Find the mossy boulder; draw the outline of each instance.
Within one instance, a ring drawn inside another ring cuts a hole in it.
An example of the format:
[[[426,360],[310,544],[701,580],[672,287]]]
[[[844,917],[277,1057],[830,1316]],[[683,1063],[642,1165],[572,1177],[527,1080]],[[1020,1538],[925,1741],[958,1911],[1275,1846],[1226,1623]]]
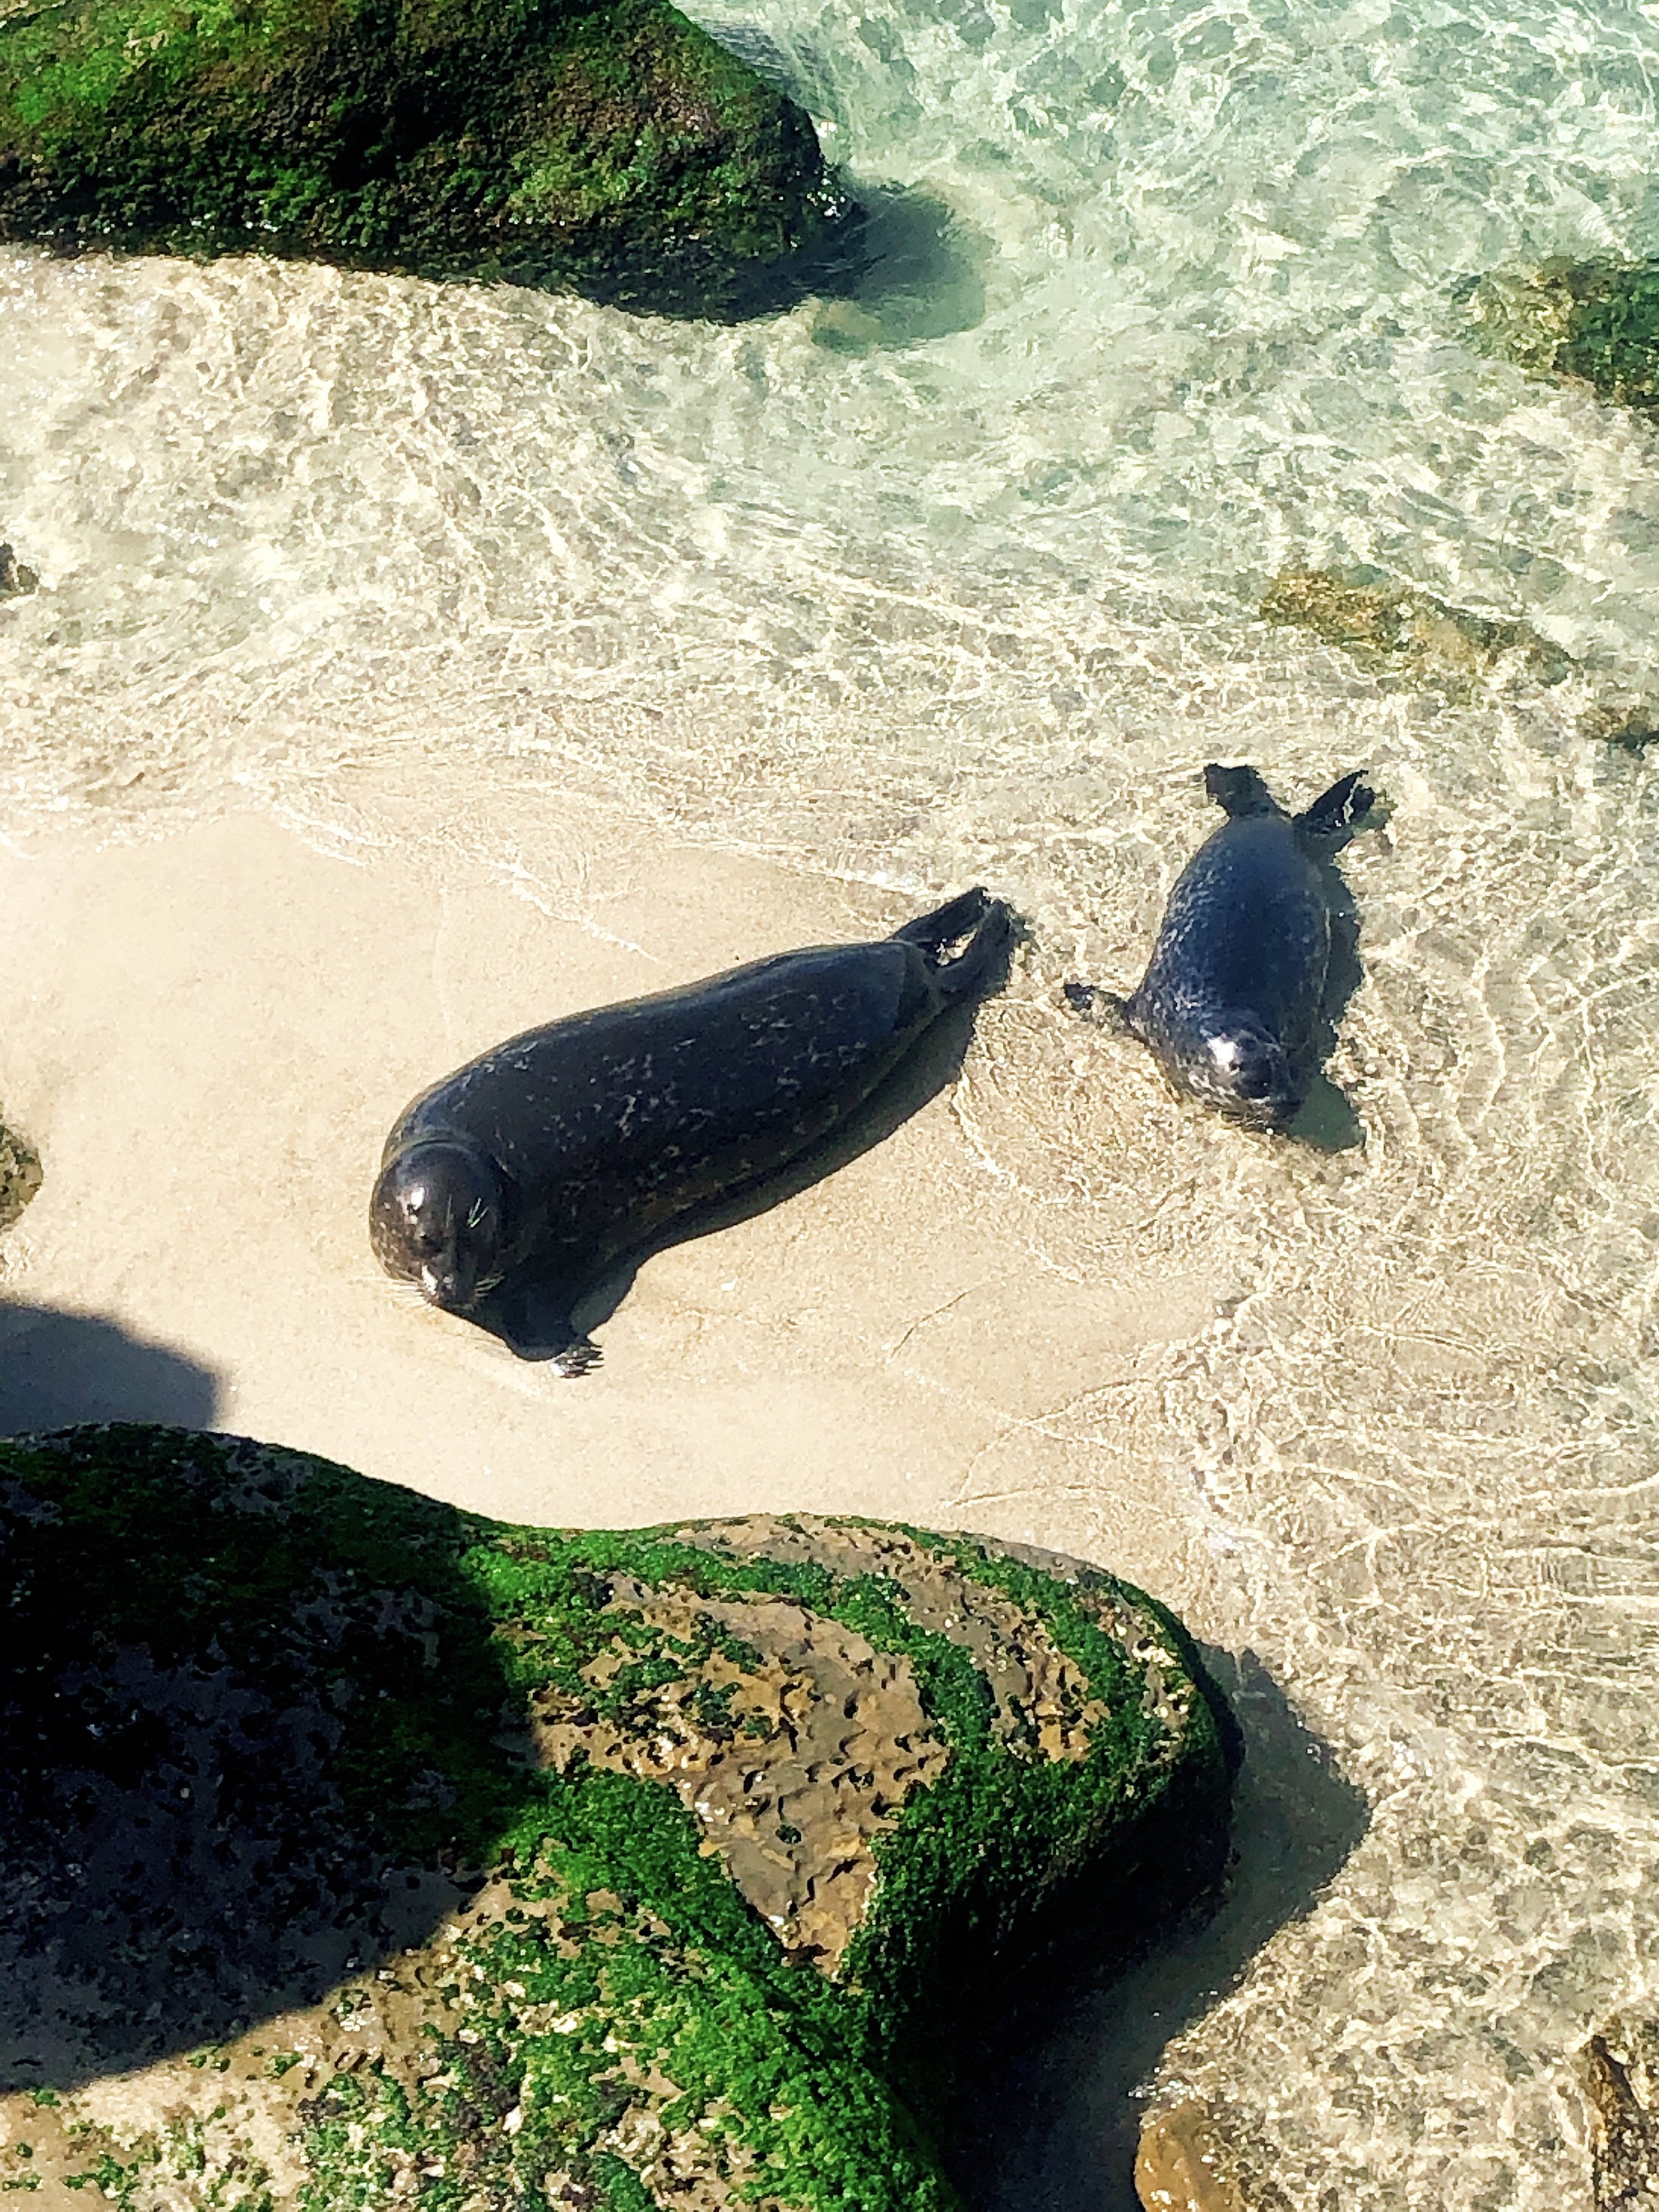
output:
[[[957,2203],[934,2148],[951,2098],[952,2056],[1020,1968],[1127,1952],[1217,1869],[1229,1796],[1220,1711],[1183,1632],[1155,1602],[1096,1568],[985,1540],[854,1521],[769,1516],[610,1534],[504,1527],[272,1446],[131,1425],[0,1443],[9,1661],[0,1723],[4,2069],[0,2185],[99,2191],[128,2212],[338,2212],[418,2204],[434,2212],[641,2212],[754,2204],[766,2212],[944,2212]]]
[[[1640,410],[1659,409],[1659,257],[1632,263],[1557,261],[1530,270],[1494,272],[1465,287],[1465,298],[1483,343],[1528,368],[1589,384],[1602,398]]]
[[[90,246],[193,255],[256,250],[374,269],[574,288],[596,297],[672,313],[738,313],[761,296],[781,265],[822,246],[846,221],[849,205],[827,170],[809,118],[663,0],[52,0],[0,23],[0,237],[72,251]]]
[[[1574,667],[1571,656],[1520,620],[1487,617],[1449,605],[1411,585],[1346,578],[1331,570],[1291,568],[1279,574],[1261,601],[1260,612],[1271,623],[1304,629],[1347,652],[1369,674],[1415,686],[1434,686],[1453,696],[1465,696],[1477,684],[1509,673],[1550,684],[1563,679]]]

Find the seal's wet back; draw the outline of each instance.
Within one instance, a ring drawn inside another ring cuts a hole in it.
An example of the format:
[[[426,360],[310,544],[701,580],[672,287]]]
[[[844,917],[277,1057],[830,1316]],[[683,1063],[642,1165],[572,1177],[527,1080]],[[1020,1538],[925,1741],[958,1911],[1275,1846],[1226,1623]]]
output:
[[[526,1357],[552,1357],[564,1373],[578,1373],[599,1357],[570,1320],[573,1306],[613,1261],[642,1249],[682,1216],[759,1184],[824,1137],[870,1097],[941,1013],[994,986],[1013,935],[1010,910],[977,888],[878,943],[813,948],[766,958],[696,984],[569,1017],[509,1039],[431,1086],[406,1108],[389,1135],[370,1207],[371,1243],[388,1273],[415,1283],[430,1304],[478,1322]]]
[[[1176,1090],[1257,1128],[1283,1127],[1302,1106],[1319,1065],[1319,1034],[1332,947],[1333,858],[1375,802],[1358,772],[1343,777],[1298,816],[1285,814],[1254,769],[1208,766],[1205,787],[1228,816],[1187,866],[1171,891],[1146,976],[1127,1002],[1087,985],[1066,985],[1066,997],[1079,1011],[1140,1037]]]

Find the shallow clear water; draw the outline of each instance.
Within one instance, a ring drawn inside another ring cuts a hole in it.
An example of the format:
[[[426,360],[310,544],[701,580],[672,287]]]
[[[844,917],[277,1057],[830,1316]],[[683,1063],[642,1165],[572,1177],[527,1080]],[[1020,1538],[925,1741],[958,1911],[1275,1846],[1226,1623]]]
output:
[[[1570,2051],[1613,2005],[1659,1999],[1656,1292],[1659,1291],[1659,788],[1654,769],[1574,732],[1595,684],[1645,680],[1659,578],[1659,429],[1471,351],[1455,282],[1500,263],[1659,247],[1659,9],[1598,6],[1067,5],[1065,0],[769,0],[707,19],[802,94],[874,207],[884,256],[862,294],[731,330],[639,321],[565,301],[274,266],[0,258],[0,526],[51,588],[0,611],[0,769],[6,827],[56,814],[118,833],[151,811],[264,793],[325,805],[358,761],[434,754],[512,763],[713,841],[917,890],[981,876],[1022,903],[1037,946],[997,1060],[971,1064],[964,1116],[983,1152],[1049,1203],[1054,1266],[1105,1271],[1130,1239],[1226,1255],[1238,1293],[1214,1325],[1060,1416],[1100,1445],[1103,1482],[1173,1468],[1234,1592],[1226,1643],[1255,1650],[1370,1802],[1367,1831],[1311,1914],[1279,1930],[1161,2063],[1246,2112],[1296,2206],[1576,2209],[1588,2201]],[[1024,1109],[1019,1042],[1076,968],[1132,981],[1169,881],[1206,827],[1194,777],[1206,758],[1251,759],[1301,799],[1353,763],[1376,769],[1395,811],[1349,854],[1367,968],[1334,1066],[1366,1131],[1364,1148],[1328,1156],[1257,1145],[1179,1115],[1104,1049],[1079,1063],[1073,1111],[1042,1121]],[[1586,677],[1462,702],[1380,689],[1345,659],[1253,618],[1267,580],[1285,562],[1366,564],[1487,612],[1522,615],[1583,660]],[[1075,2171],[1024,2174],[1021,2201],[1083,2203]],[[1056,2142],[1085,2141],[1050,2084]]]

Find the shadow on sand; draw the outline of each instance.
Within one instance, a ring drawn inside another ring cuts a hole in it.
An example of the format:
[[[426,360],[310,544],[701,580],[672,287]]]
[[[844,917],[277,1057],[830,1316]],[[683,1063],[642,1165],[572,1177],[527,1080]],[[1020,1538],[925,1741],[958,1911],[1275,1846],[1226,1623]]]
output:
[[[0,1303],[0,1437],[54,1429],[81,1422],[142,1419],[203,1430],[212,1426],[218,1409],[219,1378],[204,1366],[171,1347],[137,1337],[117,1323],[96,1315],[5,1301]]]
[[[1320,868],[1330,921],[1330,950],[1320,1018],[1313,1049],[1316,1069],[1303,1106],[1285,1131],[1290,1138],[1329,1153],[1361,1147],[1365,1139],[1363,1126],[1348,1097],[1324,1071],[1347,1007],[1364,976],[1358,954],[1361,925],[1357,903],[1332,854],[1322,860]],[[1389,811],[1382,802],[1375,802],[1353,834],[1382,827]]]
[[[954,1080],[961,1069],[973,1031],[978,1000],[948,1008],[935,1019],[897,1066],[848,1118],[774,1174],[752,1186],[687,1212],[640,1249],[615,1262],[571,1299],[568,1285],[514,1285],[514,1300],[484,1299],[469,1319],[528,1361],[555,1358],[570,1344],[571,1326],[584,1338],[611,1318],[630,1291],[641,1267],[655,1255],[696,1238],[748,1221],[805,1191],[880,1144]],[[1000,989],[1007,972],[1006,957],[988,981],[984,996]]]
[[[586,1331],[609,1320],[631,1289],[641,1267],[656,1254],[696,1238],[750,1220],[807,1190],[878,1146],[953,1082],[960,1072],[973,1031],[975,1007],[952,1008],[939,1017],[901,1066],[846,1122],[763,1183],[684,1217],[659,1238],[610,1270],[576,1309],[577,1325]]]
[[[1206,1664],[1230,1701],[1242,1735],[1243,1761],[1236,1781],[1231,1854],[1220,1891],[1159,1942],[1155,1952],[1044,2022],[1029,2008],[999,2026],[965,2080],[958,2115],[955,2179],[975,2212],[1137,2212],[1132,2176],[1142,2109],[1136,2095],[1168,2043],[1218,2001],[1275,1931],[1306,1914],[1365,1833],[1370,1814],[1364,1797],[1338,1771],[1328,1747],[1302,1725],[1268,1671],[1249,1650],[1238,1656],[1200,1646]]]

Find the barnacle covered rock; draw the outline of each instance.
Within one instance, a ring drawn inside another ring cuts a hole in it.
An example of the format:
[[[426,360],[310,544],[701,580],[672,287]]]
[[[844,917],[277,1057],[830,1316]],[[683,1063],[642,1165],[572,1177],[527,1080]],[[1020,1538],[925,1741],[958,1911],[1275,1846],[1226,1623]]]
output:
[[[4,2064],[0,2181],[54,2191],[94,2186],[126,2210],[577,2208],[942,2212],[956,2202],[933,2148],[963,2031],[1012,1966],[1044,1951],[1124,1948],[1216,1869],[1229,1788],[1212,1697],[1180,1627],[1155,1603],[1096,1568],[991,1541],[854,1521],[772,1516],[621,1534],[507,1528],[276,1447],[179,1430],[88,1426],[0,1446],[0,1524],[12,1603],[0,1738]]]

